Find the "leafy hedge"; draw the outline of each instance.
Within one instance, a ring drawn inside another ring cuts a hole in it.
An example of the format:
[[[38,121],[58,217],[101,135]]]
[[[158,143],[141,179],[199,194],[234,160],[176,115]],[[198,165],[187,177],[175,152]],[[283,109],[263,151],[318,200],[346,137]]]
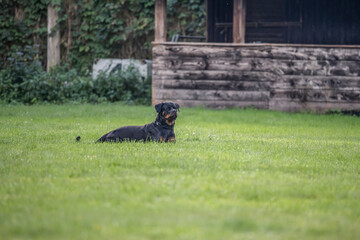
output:
[[[39,61],[33,59],[35,52],[31,47],[27,47],[25,52],[16,52],[9,60],[8,68],[0,70],[0,101],[7,103],[14,103],[18,102],[28,104],[33,104],[39,102],[61,103],[68,102],[87,102],[94,103],[107,101],[110,102],[123,101],[128,103],[143,104],[150,104],[151,100],[151,79],[146,79],[142,78],[137,70],[131,67],[126,71],[122,71],[114,73],[109,76],[102,72],[95,80],[88,76],[81,76],[75,68],[71,69],[66,66],[54,68],[48,73],[43,70]]]
[[[60,103],[71,102],[88,102],[90,103],[123,101],[129,104],[142,104],[147,105],[151,103],[151,80],[141,78],[138,72],[134,69],[130,69],[124,72],[118,72],[109,76],[101,73],[98,78],[93,80],[91,77],[80,77],[75,69],[70,70],[66,72],[62,69],[54,69],[49,73],[42,71],[37,72],[37,74],[27,78],[23,78],[24,81],[18,81],[22,79],[14,77],[13,73],[6,71],[0,71],[0,98],[2,102],[9,103],[19,103],[32,104],[40,102]]]

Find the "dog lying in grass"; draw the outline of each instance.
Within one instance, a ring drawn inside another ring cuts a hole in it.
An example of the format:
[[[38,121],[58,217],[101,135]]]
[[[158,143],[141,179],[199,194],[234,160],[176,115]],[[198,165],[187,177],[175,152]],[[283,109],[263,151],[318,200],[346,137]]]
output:
[[[102,136],[97,142],[111,142],[134,141],[148,141],[171,142],[176,142],[174,130],[175,121],[177,117],[177,113],[180,108],[178,104],[171,102],[156,104],[155,108],[158,114],[154,122],[152,122],[143,126],[127,126],[121,127],[110,132]]]

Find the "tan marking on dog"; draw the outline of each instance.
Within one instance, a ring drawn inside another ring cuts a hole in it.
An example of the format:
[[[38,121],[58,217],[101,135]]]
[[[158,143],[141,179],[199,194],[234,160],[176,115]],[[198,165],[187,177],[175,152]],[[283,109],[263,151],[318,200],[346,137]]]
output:
[[[160,136],[159,141],[161,142],[165,142],[166,140],[164,137]]]
[[[170,126],[174,125],[175,120],[174,122],[174,120],[170,121],[169,120],[165,120],[166,124]]]
[[[176,141],[175,137],[172,137],[167,140],[170,142],[176,142]]]
[[[165,116],[165,119],[171,118],[169,117],[172,115],[168,114]]]

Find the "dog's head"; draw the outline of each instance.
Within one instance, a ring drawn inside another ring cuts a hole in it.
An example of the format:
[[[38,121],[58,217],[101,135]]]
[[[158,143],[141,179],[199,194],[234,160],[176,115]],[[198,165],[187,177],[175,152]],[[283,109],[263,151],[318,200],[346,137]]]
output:
[[[178,104],[171,102],[164,102],[166,103],[162,103],[155,105],[155,108],[157,112],[160,119],[164,121],[167,125],[171,126],[174,125],[175,121],[175,120],[177,117],[177,111],[178,111],[180,107]]]

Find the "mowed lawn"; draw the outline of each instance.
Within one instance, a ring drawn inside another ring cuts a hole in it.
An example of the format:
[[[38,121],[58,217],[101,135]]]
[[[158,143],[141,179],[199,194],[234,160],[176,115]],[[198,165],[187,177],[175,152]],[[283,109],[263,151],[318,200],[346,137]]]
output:
[[[249,109],[214,110],[182,108],[175,126],[177,143],[146,143],[94,144],[96,140],[105,133],[123,125],[142,125],[155,119],[156,113],[153,107],[105,104],[101,105],[54,105],[16,106],[0,105],[0,239],[218,239],[360,239],[360,118],[336,115],[291,114]],[[75,138],[80,135],[82,142],[76,143]]]

